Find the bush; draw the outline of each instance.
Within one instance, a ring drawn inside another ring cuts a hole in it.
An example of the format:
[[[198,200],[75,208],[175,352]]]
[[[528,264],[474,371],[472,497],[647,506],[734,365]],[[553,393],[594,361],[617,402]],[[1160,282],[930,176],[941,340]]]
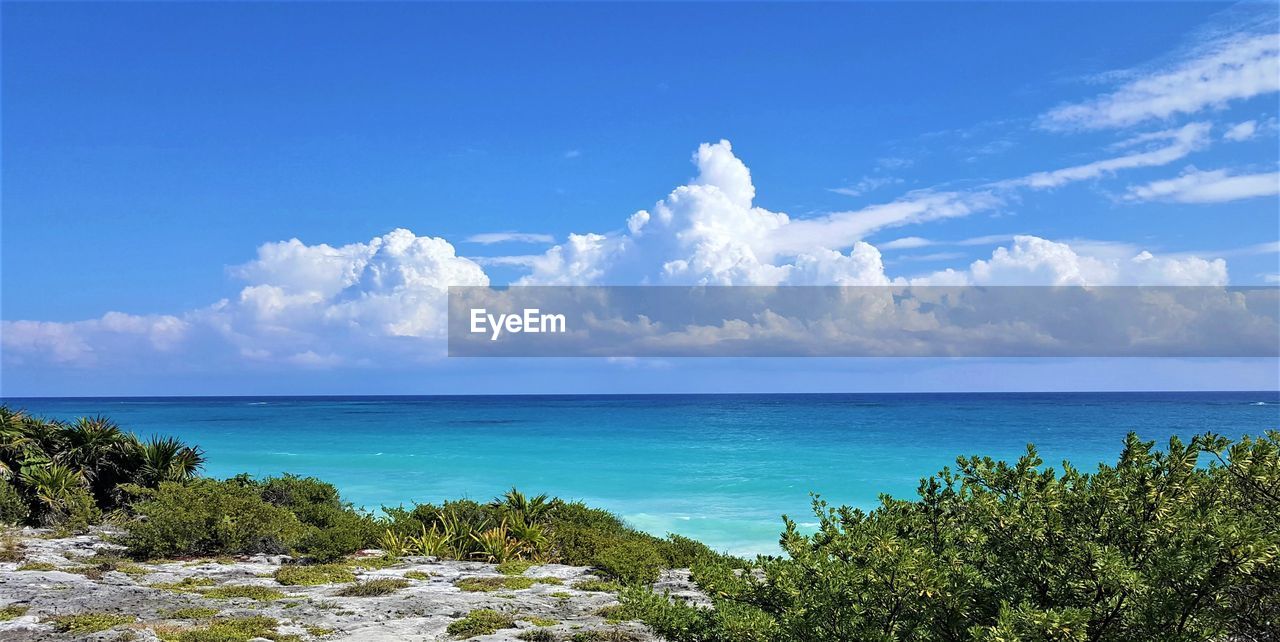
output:
[[[466,616],[449,624],[446,631],[449,635],[459,638],[464,639],[482,635],[488,635],[503,629],[515,627],[515,620],[511,616],[489,609],[478,609],[471,612]]]
[[[254,488],[236,482],[203,479],[186,484],[164,482],[156,489],[139,489],[139,498],[131,506],[135,517],[124,524],[125,533],[121,541],[135,557],[146,558],[185,555],[213,555],[287,552],[298,540],[305,529],[291,511],[263,501]]]
[[[1280,432],[1234,444],[1206,435],[1186,445],[1174,438],[1163,453],[1130,434],[1118,463],[1085,475],[1065,463],[1061,473],[1044,467],[1032,447],[1015,465],[978,457],[958,459],[957,472],[946,470],[921,482],[917,502],[886,499],[870,513],[844,507],[832,509],[815,499],[818,532],[806,536],[788,519],[781,542],[788,557],[761,558],[743,573],[725,563],[700,563],[695,578],[714,602],[715,610],[693,608],[636,588],[622,594],[623,607],[669,640],[701,642],[883,640],[1114,642],[1156,638],[1168,642],[1220,639],[1270,639],[1264,631],[1274,631],[1280,534]]]
[[[0,479],[0,525],[16,525],[25,523],[31,514],[26,501],[15,486],[6,480]]]
[[[224,585],[204,591],[202,596],[213,599],[230,599],[245,598],[263,602],[276,600],[285,597],[283,593],[272,588],[254,585]]]
[[[86,613],[82,614],[57,616],[53,618],[54,628],[59,632],[84,635],[102,631],[135,621],[134,616],[106,613]]]
[[[386,595],[407,587],[411,584],[408,580],[397,578],[378,578],[350,585],[337,592],[337,596],[350,597],[365,597]]]
[[[43,520],[59,535],[75,534],[84,533],[93,525],[101,521],[102,513],[89,491],[85,488],[76,487],[67,489],[59,506],[46,512]]]
[[[275,571],[274,577],[279,584],[288,585],[305,586],[343,583],[355,581],[356,576],[348,566],[337,564],[322,564],[320,565],[295,565],[283,566]]]
[[[667,567],[667,563],[660,551],[659,547],[643,540],[620,540],[598,552],[594,559],[595,566],[608,576],[616,579],[625,584],[651,584],[657,581],[662,569]]]

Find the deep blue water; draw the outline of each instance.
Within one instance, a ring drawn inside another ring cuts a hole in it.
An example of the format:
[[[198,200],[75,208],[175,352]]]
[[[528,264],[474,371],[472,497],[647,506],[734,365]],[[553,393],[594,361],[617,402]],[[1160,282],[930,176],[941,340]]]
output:
[[[1067,459],[1084,469],[1115,457],[1128,430],[1163,443],[1171,436],[1213,431],[1234,437],[1280,428],[1280,392],[1209,393],[1089,393],[590,396],[8,399],[4,402],[40,415],[65,419],[103,413],[138,434],[173,434],[205,448],[210,475],[299,473],[332,481],[353,502],[367,507],[462,497],[486,500],[515,485],[526,491],[579,499],[616,511],[636,526],[656,533],[677,532],[738,553],[775,551],[782,513],[810,522],[810,491],[834,502],[871,507],[880,493],[912,496],[919,479],[953,463],[958,454],[981,454],[1013,459],[1033,441],[1048,464]]]

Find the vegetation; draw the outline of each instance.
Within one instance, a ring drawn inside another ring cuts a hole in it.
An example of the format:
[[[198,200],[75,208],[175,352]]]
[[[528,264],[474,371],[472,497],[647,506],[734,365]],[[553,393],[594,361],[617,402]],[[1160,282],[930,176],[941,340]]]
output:
[[[184,607],[167,612],[164,616],[174,619],[206,619],[215,616],[219,613],[219,609],[208,607]]]
[[[199,477],[200,450],[165,437],[141,440],[100,417],[68,423],[40,420],[0,406],[0,521],[77,531],[109,515],[131,555],[142,558],[289,553],[308,563],[281,567],[274,576],[281,585],[353,583],[356,568],[380,568],[405,555],[494,562],[503,575],[458,581],[464,591],[516,590],[558,580],[524,575],[533,564],[558,563],[593,567],[601,579],[577,582],[577,590],[618,592],[620,601],[605,617],[642,620],[660,635],[677,642],[822,642],[835,640],[961,642],[1107,642],[1158,637],[1169,642],[1216,640],[1272,640],[1280,617],[1280,445],[1278,432],[1234,442],[1208,434],[1159,449],[1130,435],[1117,462],[1087,474],[1069,465],[1046,467],[1032,448],[1014,464],[971,456],[921,482],[914,501],[884,497],[873,511],[830,506],[815,498],[816,532],[809,534],[784,516],[783,556],[742,560],[716,553],[699,542],[675,535],[663,539],[629,528],[616,515],[575,502],[511,491],[487,503],[465,500],[384,509],[380,518],[353,508],[326,482],[300,477],[210,479]],[[162,638],[192,642],[278,636],[270,618],[213,618],[200,628],[163,633]],[[697,608],[648,588],[668,568],[687,568],[714,606]],[[207,579],[151,586],[224,598],[278,599],[281,592],[261,586],[210,587]],[[512,616],[481,609],[449,625],[450,635],[468,637],[515,626]],[[406,578],[381,578],[345,585],[339,596],[385,595],[410,585]],[[66,570],[91,574],[143,570],[117,557],[98,556]],[[125,616],[90,614],[58,625],[90,628]],[[0,558],[20,562],[22,548],[5,533]],[[387,557],[346,557],[374,545],[386,550]],[[53,565],[29,563],[19,569],[50,569]]]
[[[60,632],[82,635],[103,631],[120,625],[135,622],[135,617],[128,615],[105,613],[86,613],[82,614],[58,616],[52,619],[55,629]]]
[[[245,598],[263,602],[276,600],[284,597],[283,592],[267,587],[252,585],[224,585],[201,592],[203,596],[214,599],[230,599]]]
[[[593,566],[613,579],[627,583],[651,583],[664,568],[686,567],[705,556],[733,564],[737,563],[690,539],[672,536],[665,540],[630,528],[610,512],[541,495],[530,498],[515,488],[488,504],[467,500],[446,502],[439,506],[424,504],[408,509],[383,507],[389,521],[378,544],[394,556],[418,555],[457,559],[472,559],[498,563],[500,573],[518,575],[537,563],[554,563]]]
[[[449,624],[446,631],[449,635],[462,639],[491,634],[503,629],[515,627],[515,621],[513,617],[490,609],[479,609],[470,612],[464,617]]]
[[[0,622],[9,621],[24,616],[30,608],[24,605],[9,605],[4,607],[0,607]]]
[[[297,640],[297,636],[285,636],[277,633],[278,622],[273,618],[265,616],[251,616],[247,617],[223,618],[214,619],[207,626],[171,631],[156,631],[164,642],[246,642],[254,638],[264,638],[281,642]]]
[[[129,487],[154,488],[163,482],[187,482],[196,476],[203,462],[202,451],[171,438],[156,437],[144,439],[122,430],[110,420],[102,417],[83,418],[71,423],[43,420],[0,405],[0,522],[54,527],[69,532],[83,531],[101,518],[103,512],[120,508],[127,500]]]
[[[782,543],[786,557],[760,558],[744,572],[714,561],[694,565],[695,580],[714,600],[714,609],[693,608],[635,586],[622,592],[625,616],[644,620],[661,635],[677,641],[793,641],[882,640],[1102,642],[1157,638],[1164,641],[1273,639],[1280,612],[1280,466],[1280,432],[1231,444],[1219,437],[1202,436],[1187,444],[1173,438],[1162,452],[1130,435],[1117,464],[1086,474],[1065,463],[1061,472],[1045,467],[1033,448],[1014,465],[973,456],[921,482],[916,502],[886,498],[871,513],[814,501],[819,531],[806,536],[787,518]]]
[[[386,595],[409,586],[410,582],[406,580],[397,578],[380,578],[352,584],[338,591],[337,595],[345,597],[366,597]]]
[[[347,566],[339,564],[324,564],[320,565],[295,565],[283,566],[275,571],[274,577],[279,584],[303,586],[353,582],[356,578],[354,573]]]

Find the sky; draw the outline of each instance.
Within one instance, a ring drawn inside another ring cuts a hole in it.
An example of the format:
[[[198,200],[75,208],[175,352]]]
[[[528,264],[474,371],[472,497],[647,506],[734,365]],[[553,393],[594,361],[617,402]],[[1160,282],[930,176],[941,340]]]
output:
[[[444,357],[442,303],[448,285],[563,284],[857,284],[1275,285],[1280,282],[1280,36],[1277,3],[942,3],[938,4],[482,4],[6,3],[2,4],[0,395],[340,394],[1280,388],[1275,359],[952,359],[462,359]]]

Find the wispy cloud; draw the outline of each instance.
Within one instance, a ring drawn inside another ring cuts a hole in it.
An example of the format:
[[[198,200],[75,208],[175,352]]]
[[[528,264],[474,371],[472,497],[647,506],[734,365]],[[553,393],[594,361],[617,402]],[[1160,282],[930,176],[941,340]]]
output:
[[[1169,66],[1144,73],[1134,71],[1133,78],[1112,92],[1082,103],[1064,105],[1050,111],[1041,118],[1041,125],[1052,130],[1101,129],[1131,126],[1153,120],[1162,120],[1178,115],[1193,114],[1205,109],[1219,107],[1235,101],[1280,91],[1280,33],[1231,35],[1203,46]]]
[[[968,246],[991,245],[1007,242],[1015,238],[1014,234],[1000,234],[974,237],[957,240],[933,240],[915,236],[899,238],[877,245],[882,249],[892,250],[897,249],[910,249],[937,246]]]
[[[1178,128],[1144,134],[1121,143],[1120,147],[1130,147],[1154,141],[1169,141],[1166,145],[1157,148],[1056,170],[1037,172],[1022,178],[996,183],[1002,187],[1027,187],[1033,189],[1044,189],[1060,187],[1069,183],[1101,177],[1123,170],[1164,165],[1181,159],[1207,146],[1211,127],[1210,123],[1196,122]]]
[[[1223,139],[1234,142],[1239,142],[1247,140],[1253,137],[1257,131],[1257,121],[1253,120],[1249,120],[1236,124],[1228,129],[1223,136]]]
[[[901,184],[904,179],[888,176],[864,176],[856,183],[850,186],[845,186],[834,188],[828,188],[831,192],[847,196],[856,197],[886,186]]]
[[[465,242],[475,243],[487,245],[501,243],[555,243],[555,237],[549,234],[537,233],[529,233],[510,231],[475,234],[464,239]]]
[[[544,255],[510,255],[506,256],[480,257],[467,257],[472,261],[481,266],[506,266],[531,267]]]
[[[563,152],[563,158],[568,159],[573,159],[578,158],[582,156],[582,151],[578,149],[571,149]]]
[[[1183,203],[1219,203],[1280,194],[1280,172],[1233,175],[1227,170],[1201,171],[1192,167],[1177,178],[1154,181],[1143,185],[1130,187],[1124,199],[1130,201],[1163,201]]]

